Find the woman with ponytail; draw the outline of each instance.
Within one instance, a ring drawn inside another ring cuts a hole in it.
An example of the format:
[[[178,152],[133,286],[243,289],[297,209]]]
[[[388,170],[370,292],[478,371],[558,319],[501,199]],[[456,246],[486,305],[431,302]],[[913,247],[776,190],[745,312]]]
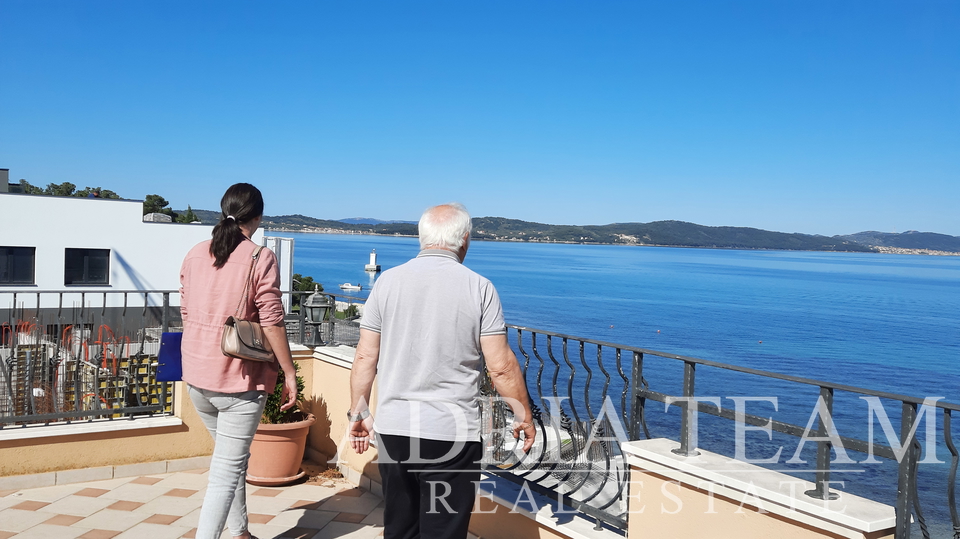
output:
[[[196,245],[184,259],[181,270],[181,311],[184,327],[182,341],[183,381],[187,383],[191,400],[214,440],[214,451],[210,466],[208,484],[199,519],[197,539],[219,539],[225,523],[235,538],[250,539],[246,506],[245,479],[249,448],[264,408],[267,392],[273,392],[279,366],[285,373],[282,409],[290,409],[297,399],[295,372],[286,335],[279,285],[280,281],[278,264],[274,253],[266,248],[261,250],[253,272],[247,301],[237,313],[237,306],[242,299],[257,246],[251,239],[261,223],[264,205],[260,191],[251,184],[240,183],[229,187],[221,201],[222,217],[213,230],[212,239]],[[235,315],[246,320],[259,321],[278,361],[273,363],[249,361],[222,355],[220,344],[225,319]]]

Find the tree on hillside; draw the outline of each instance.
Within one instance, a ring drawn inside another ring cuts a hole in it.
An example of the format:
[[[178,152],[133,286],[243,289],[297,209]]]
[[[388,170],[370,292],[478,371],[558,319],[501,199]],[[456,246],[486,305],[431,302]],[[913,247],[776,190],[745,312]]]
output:
[[[186,212],[182,214],[177,217],[176,222],[181,223],[191,223],[196,222],[201,220],[193,211],[190,205],[188,205]]]
[[[74,195],[76,191],[76,185],[69,182],[64,182],[60,184],[56,184],[52,183],[48,184],[43,193],[47,195],[69,197]]]
[[[160,213],[168,215],[176,222],[178,215],[169,207],[169,203],[161,195],[151,194],[145,197],[143,204],[143,215],[151,213]]]

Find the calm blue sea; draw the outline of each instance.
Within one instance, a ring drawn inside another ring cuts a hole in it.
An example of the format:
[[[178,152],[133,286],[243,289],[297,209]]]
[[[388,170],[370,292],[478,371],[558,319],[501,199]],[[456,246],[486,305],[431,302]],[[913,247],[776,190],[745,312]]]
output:
[[[497,285],[508,323],[577,336],[912,396],[942,396],[960,403],[960,257],[575,245],[473,242],[465,263]],[[362,270],[374,248],[384,270],[403,263],[418,253],[417,239],[350,235],[284,234],[295,238],[294,271],[315,277],[329,292],[339,292],[338,283],[351,282],[365,287],[355,295],[366,297],[375,277]],[[817,397],[817,389],[759,381],[723,371],[698,369],[697,394],[705,395],[778,396],[779,406],[759,403],[750,412],[801,425],[806,424]],[[846,481],[842,489],[892,504],[896,497],[896,463],[887,462],[833,474],[832,479]],[[920,485],[924,508],[937,537],[949,529],[945,501],[947,463],[922,467]],[[868,409],[856,394],[838,393],[835,418],[843,435],[867,439]],[[700,447],[731,455],[733,434],[731,424],[707,416],[701,419]],[[654,389],[679,394],[680,364],[664,360],[644,366],[644,374]],[[772,441],[755,432],[749,447],[751,458],[768,457],[784,446],[781,463],[792,457],[798,439],[775,434]],[[653,436],[677,437],[675,407],[672,420],[648,418]],[[886,407],[895,429],[899,430],[899,408],[888,401]],[[802,457],[812,463],[816,444],[805,446]],[[810,469],[810,465],[773,465],[782,470]],[[945,461],[950,457],[942,445],[937,454]],[[797,474],[812,481],[812,474]]]
[[[679,354],[912,395],[942,395],[955,402],[960,400],[960,257],[770,251],[757,251],[485,242],[472,242],[465,264],[488,278],[498,287],[508,323]],[[330,292],[339,292],[338,283],[361,283],[365,289],[357,294],[365,297],[375,278],[362,270],[374,248],[384,269],[401,264],[418,253],[417,239],[350,235],[284,234],[295,238],[294,271],[315,277]]]

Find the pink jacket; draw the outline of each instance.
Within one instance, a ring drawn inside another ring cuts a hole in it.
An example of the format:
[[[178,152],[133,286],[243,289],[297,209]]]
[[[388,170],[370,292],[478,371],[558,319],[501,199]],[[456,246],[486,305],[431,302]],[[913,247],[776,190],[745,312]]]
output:
[[[224,266],[218,269],[213,266],[214,258],[209,251],[211,240],[200,243],[190,250],[183,261],[180,276],[181,311],[184,327],[182,339],[182,356],[183,380],[194,387],[226,393],[235,393],[257,390],[272,392],[276,383],[278,364],[243,360],[222,355],[220,345],[223,325],[228,316],[234,315],[243,294],[253,254],[257,246],[250,240],[243,241],[233,252]],[[284,315],[281,301],[279,271],[275,253],[264,247],[256,265],[248,300],[236,316],[249,320],[258,321],[265,326],[284,326]]]

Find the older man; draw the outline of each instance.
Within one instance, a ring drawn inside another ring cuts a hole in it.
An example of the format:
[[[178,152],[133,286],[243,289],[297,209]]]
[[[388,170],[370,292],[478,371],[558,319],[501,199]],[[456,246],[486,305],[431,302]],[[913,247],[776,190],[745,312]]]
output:
[[[379,467],[385,499],[385,537],[390,539],[427,537],[431,539],[466,537],[480,469],[479,380],[483,361],[499,394],[507,398],[515,414],[514,437],[524,434],[523,451],[529,450],[535,438],[525,385],[516,357],[509,346],[499,296],[490,281],[462,265],[470,243],[471,219],[463,205],[452,203],[429,208],[418,222],[421,250],[417,257],[382,274],[367,300],[361,322],[361,334],[351,376],[350,434],[352,447],[360,454],[367,450],[372,432],[377,431]],[[374,378],[378,378],[377,418],[375,424],[367,407]]]

